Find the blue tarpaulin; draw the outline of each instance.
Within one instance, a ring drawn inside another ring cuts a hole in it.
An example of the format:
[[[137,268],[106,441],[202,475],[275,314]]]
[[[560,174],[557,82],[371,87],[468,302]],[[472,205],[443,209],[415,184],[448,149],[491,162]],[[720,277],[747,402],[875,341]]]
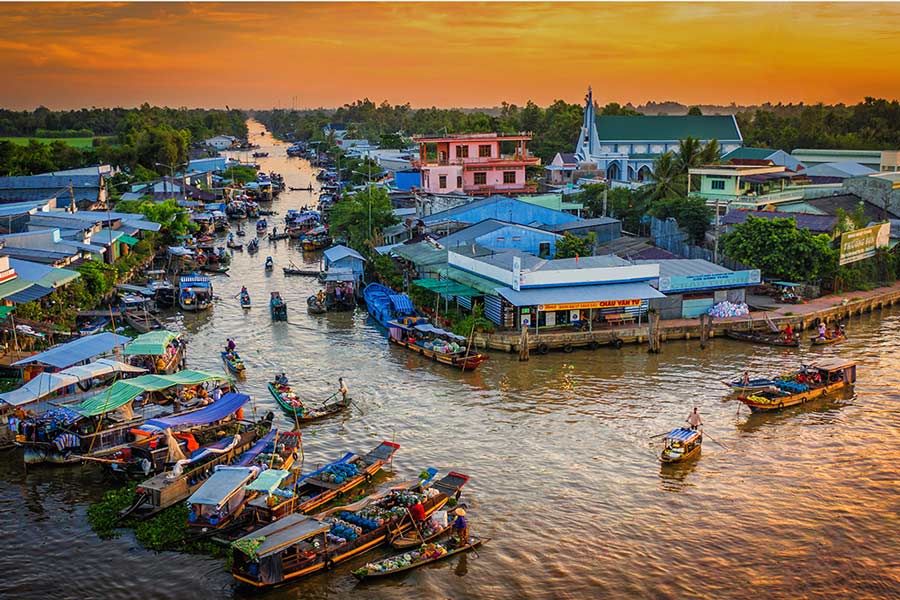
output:
[[[224,395],[217,402],[190,413],[163,418],[149,420],[143,425],[142,429],[152,429],[163,430],[209,424],[222,419],[235,412],[250,400],[248,395],[233,392]]]
[[[410,298],[404,294],[392,294],[390,297],[391,303],[395,311],[400,314],[413,313],[415,310],[414,306]]]
[[[688,429],[682,428],[677,429],[673,430],[666,435],[666,438],[670,439],[684,442],[689,440],[695,436],[699,434],[699,432],[695,430]]]
[[[13,366],[18,366],[35,363],[40,363],[62,369],[79,363],[104,353],[112,351],[116,346],[124,345],[132,339],[109,332],[105,332],[89,336],[83,337],[68,343],[58,345],[45,351],[13,363]]]
[[[248,466],[253,463],[258,455],[264,451],[266,447],[273,441],[277,434],[277,430],[273,429],[265,436],[261,439],[251,448],[242,455],[240,460],[237,464],[237,466]]]

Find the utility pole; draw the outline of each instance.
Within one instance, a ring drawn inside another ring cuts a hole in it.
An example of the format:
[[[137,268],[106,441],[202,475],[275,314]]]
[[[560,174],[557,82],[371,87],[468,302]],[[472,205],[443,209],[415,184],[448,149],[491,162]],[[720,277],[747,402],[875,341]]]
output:
[[[603,191],[602,204],[602,215],[600,216],[606,217],[607,215],[607,209],[608,189],[604,187]]]
[[[719,239],[720,235],[719,199],[717,197],[715,207],[715,227],[714,250],[714,261],[717,265],[719,263],[718,256]]]

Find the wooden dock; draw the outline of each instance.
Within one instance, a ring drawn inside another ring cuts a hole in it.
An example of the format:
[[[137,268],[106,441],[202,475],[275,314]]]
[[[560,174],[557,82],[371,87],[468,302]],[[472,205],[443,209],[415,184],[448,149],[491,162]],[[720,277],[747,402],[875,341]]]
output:
[[[765,316],[781,329],[789,323],[795,331],[815,328],[821,320],[831,324],[838,321],[848,322],[852,317],[891,307],[900,303],[900,282],[893,285],[865,292],[854,292],[823,297],[798,305],[784,305],[773,311],[751,313],[750,317],[738,317],[712,320],[708,326],[708,338],[723,337],[726,329],[768,329]],[[530,330],[527,339],[529,353],[545,354],[551,350],[571,352],[578,348],[596,349],[602,347],[620,348],[627,344],[642,344],[648,342],[651,334],[649,324],[638,326],[633,325],[603,327],[590,331],[576,331],[572,328],[556,328],[536,333]],[[672,340],[701,340],[703,329],[699,319],[660,320],[659,341],[663,343]],[[519,352],[522,338],[520,331],[513,330],[493,333],[476,333],[474,337],[476,347],[507,352]]]

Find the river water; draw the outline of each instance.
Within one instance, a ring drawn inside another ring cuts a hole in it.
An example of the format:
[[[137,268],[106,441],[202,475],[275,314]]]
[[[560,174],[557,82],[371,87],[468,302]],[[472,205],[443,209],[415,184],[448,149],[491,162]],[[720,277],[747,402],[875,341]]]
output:
[[[900,598],[900,451],[898,447],[900,314],[889,311],[852,319],[849,342],[837,347],[775,350],[717,338],[702,352],[696,342],[668,342],[660,355],[648,355],[643,347],[548,354],[520,364],[514,355],[495,354],[478,372],[463,374],[391,347],[364,313],[308,316],[304,299],[318,288],[314,279],[282,276],[281,266],[315,262],[286,240],[270,245],[264,240],[257,256],[236,252],[229,277],[215,277],[218,302],[212,311],[195,318],[173,317],[190,334],[189,367],[221,370],[218,353],[227,336],[234,337],[248,367],[245,389],[255,396],[258,411],[275,410],[282,427],[291,426],[265,391],[265,381],[283,370],[312,398],[324,398],[337,390],[337,377],[343,376],[361,409],[303,430],[307,469],[350,451],[366,451],[384,438],[401,444],[393,465],[395,478],[409,478],[429,466],[470,474],[463,499],[468,505],[472,532],[493,539],[479,551],[376,584],[356,584],[349,570],[387,553],[376,551],[327,573],[263,594],[268,598],[749,598]],[[198,556],[145,552],[128,533],[109,542],[97,539],[86,522],[86,509],[105,489],[94,466],[35,469],[25,474],[16,451],[0,457],[0,539],[0,596],[14,598],[216,598],[241,597],[222,561]],[[855,395],[815,403],[777,415],[753,416],[724,399],[722,382],[747,369],[756,374],[783,370],[815,357],[835,355],[861,361]],[[660,467],[654,435],[681,424],[694,404],[700,407],[707,435],[701,458],[683,467]],[[283,147],[252,122],[252,137],[272,155],[260,161],[264,169],[283,173],[288,185],[307,186],[315,172],[306,161],[286,158]],[[280,290],[290,305],[288,323],[271,323],[267,308],[268,293]],[[280,212],[316,202],[309,192],[285,192],[273,205]],[[234,297],[244,283],[257,305],[245,314]],[[277,262],[274,274],[263,273],[267,254]]]

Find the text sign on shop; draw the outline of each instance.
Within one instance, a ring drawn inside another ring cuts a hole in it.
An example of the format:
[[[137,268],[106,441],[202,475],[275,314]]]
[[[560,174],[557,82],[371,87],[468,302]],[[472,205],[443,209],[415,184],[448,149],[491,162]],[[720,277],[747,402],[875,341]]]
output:
[[[874,256],[877,248],[889,245],[890,233],[890,223],[882,223],[876,225],[843,233],[841,237],[840,246],[839,265],[843,265]]]
[[[621,300],[608,300],[591,302],[577,303],[547,304],[538,306],[538,310],[546,312],[553,311],[589,309],[617,308],[638,307],[641,305],[641,299],[625,299]]]

